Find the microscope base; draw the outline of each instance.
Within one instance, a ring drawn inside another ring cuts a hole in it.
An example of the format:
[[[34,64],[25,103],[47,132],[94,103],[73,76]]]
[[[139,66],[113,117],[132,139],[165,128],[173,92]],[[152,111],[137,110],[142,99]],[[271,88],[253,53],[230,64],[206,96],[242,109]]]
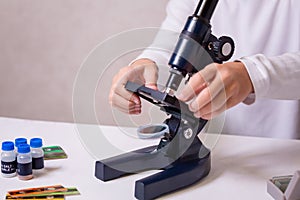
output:
[[[163,162],[165,162],[160,153],[153,153],[157,147],[156,145],[130,152],[106,159],[98,161],[96,161],[95,170],[95,176],[99,179],[103,181],[107,181],[119,178],[120,177],[131,174],[153,169],[161,169],[157,166],[162,166]]]
[[[147,200],[156,198],[160,196],[177,190],[191,185],[199,181],[206,176],[207,176],[210,170],[210,154],[209,150],[202,146],[207,153],[204,157],[199,158],[198,154],[192,158],[185,159],[184,156],[177,159],[176,161],[169,158],[164,154],[159,151],[156,151],[157,146],[152,146],[130,152],[96,162],[95,175],[99,180],[106,181],[116,179],[123,176],[148,170],[157,169],[163,170],[163,171],[139,180],[135,184],[135,198],[142,200]]]
[[[140,200],[148,200],[153,199],[189,186],[199,181],[208,175],[210,170],[210,154],[205,157],[200,159],[182,163],[178,163],[171,167],[160,172],[145,178],[136,181],[135,186],[135,197]]]

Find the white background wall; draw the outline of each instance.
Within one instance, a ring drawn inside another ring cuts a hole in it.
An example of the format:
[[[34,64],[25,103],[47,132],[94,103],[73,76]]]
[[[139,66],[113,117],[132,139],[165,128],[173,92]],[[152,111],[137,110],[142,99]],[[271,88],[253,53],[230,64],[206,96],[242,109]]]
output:
[[[81,64],[91,50],[99,43],[111,36],[120,32],[134,28],[151,27],[158,27],[165,16],[165,7],[168,0],[68,0],[0,0],[0,7],[0,112],[0,116],[44,120],[73,122],[72,107],[72,93],[74,80]],[[108,102],[108,90],[98,96],[102,106],[96,113],[101,117],[101,124],[110,124],[114,122]],[[106,86],[107,90],[110,84],[113,73],[107,77]],[[119,63],[112,72],[116,72],[126,61]]]

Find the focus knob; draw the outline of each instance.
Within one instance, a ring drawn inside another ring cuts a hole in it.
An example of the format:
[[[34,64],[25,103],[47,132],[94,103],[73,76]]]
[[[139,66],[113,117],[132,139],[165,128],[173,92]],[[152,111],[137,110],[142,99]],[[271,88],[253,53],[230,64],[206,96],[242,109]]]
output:
[[[232,56],[234,51],[234,44],[233,40],[229,37],[225,36],[223,36],[218,39],[218,40],[213,42],[213,50],[216,56],[221,62],[229,60]]]

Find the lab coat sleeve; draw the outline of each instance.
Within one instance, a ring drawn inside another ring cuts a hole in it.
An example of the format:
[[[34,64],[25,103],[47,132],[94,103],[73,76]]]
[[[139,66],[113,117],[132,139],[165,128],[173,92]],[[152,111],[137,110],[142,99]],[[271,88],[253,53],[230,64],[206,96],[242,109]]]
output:
[[[251,103],[251,98],[254,101],[255,98],[265,98],[287,100],[300,100],[300,88],[299,90],[300,82],[300,52],[295,52],[293,53],[287,53],[277,56],[272,57],[268,57],[262,54],[253,55],[253,56],[242,57],[239,61],[243,62],[247,70],[253,85],[254,89],[254,95],[250,95],[246,100],[245,103]]]
[[[192,14],[194,7],[191,3],[187,3],[181,0],[170,0],[167,5],[166,10],[167,15],[165,19],[162,23],[156,36],[152,44],[143,51],[135,60],[142,58],[147,58],[154,61],[159,65],[166,65],[170,56],[170,55],[174,48],[178,38],[180,32],[183,27],[186,20],[188,16]]]

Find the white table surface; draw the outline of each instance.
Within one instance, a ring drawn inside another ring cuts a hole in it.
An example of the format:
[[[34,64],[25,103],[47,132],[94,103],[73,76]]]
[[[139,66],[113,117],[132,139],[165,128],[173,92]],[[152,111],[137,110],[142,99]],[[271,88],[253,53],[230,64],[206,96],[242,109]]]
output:
[[[202,181],[186,189],[162,197],[159,199],[206,199],[215,200],[219,199],[242,200],[272,200],[271,196],[266,192],[266,181],[273,176],[291,174],[300,169],[300,140],[285,140],[261,138],[221,135],[212,151],[212,168],[210,174]],[[17,177],[11,178],[6,178],[0,177],[0,198],[4,199],[6,192],[9,190],[40,186],[61,184],[67,187],[77,187],[81,194],[78,196],[69,196],[65,199],[82,199],[86,200],[99,199],[134,199],[134,182],[157,171],[152,171],[125,177],[107,182],[103,182],[94,177],[94,172],[95,158],[89,154],[78,134],[77,129],[75,124],[67,123],[45,122],[7,118],[0,118],[0,141],[9,140],[13,140],[17,137],[23,136],[29,139],[36,136],[43,137],[45,146],[56,145],[60,145],[68,154],[68,159],[45,161],[45,167],[44,172],[34,173],[34,179],[27,181],[21,181]],[[141,141],[123,134],[121,130],[117,127],[102,126],[102,130],[111,137],[109,140],[116,140],[115,145],[120,145],[123,150],[136,149],[154,142],[152,141]]]

